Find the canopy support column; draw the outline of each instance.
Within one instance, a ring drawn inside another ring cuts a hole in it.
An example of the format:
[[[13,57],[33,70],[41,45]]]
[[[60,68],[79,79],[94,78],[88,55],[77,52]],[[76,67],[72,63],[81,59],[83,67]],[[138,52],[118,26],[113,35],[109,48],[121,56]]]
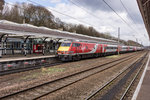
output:
[[[2,49],[3,51],[2,45],[2,41],[3,37],[7,34],[2,34],[0,37],[0,57],[2,57]]]
[[[42,52],[43,56],[45,53],[45,42],[48,37],[45,37],[43,41],[43,45]]]
[[[27,36],[24,40],[23,48],[24,52],[24,56],[28,55],[27,54],[27,49],[26,51],[27,47],[27,43],[26,45],[27,39],[31,36]]]

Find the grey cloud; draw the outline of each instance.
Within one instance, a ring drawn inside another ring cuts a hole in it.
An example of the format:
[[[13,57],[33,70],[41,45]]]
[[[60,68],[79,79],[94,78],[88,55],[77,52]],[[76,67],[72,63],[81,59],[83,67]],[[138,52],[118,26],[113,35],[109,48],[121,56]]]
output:
[[[76,3],[77,3],[81,6],[88,8],[86,9],[91,9],[92,11],[96,10],[109,11],[107,12],[112,11],[103,1],[104,0],[71,0]],[[120,6],[120,2],[117,1],[119,0],[105,0],[110,6],[111,4],[111,7],[117,11],[122,11],[123,7],[122,9],[122,6]]]
[[[132,15],[130,14],[129,16],[129,13],[127,17],[133,21],[134,24],[143,24],[143,20],[141,16],[138,16],[140,15],[136,13],[132,13]],[[130,16],[131,16],[131,17],[130,18]],[[132,19],[133,19],[134,20],[132,20]]]
[[[125,10],[120,1],[121,0],[105,0],[116,12],[123,12],[127,13],[128,18],[132,20],[133,20],[134,23],[139,24],[143,23],[143,21],[141,17],[140,13],[137,6],[136,0],[131,0],[133,1],[129,0],[122,0],[123,3],[128,11],[128,12]],[[71,0],[74,2],[83,7],[92,11],[97,11],[99,10],[107,12],[113,12],[103,1],[103,0]]]

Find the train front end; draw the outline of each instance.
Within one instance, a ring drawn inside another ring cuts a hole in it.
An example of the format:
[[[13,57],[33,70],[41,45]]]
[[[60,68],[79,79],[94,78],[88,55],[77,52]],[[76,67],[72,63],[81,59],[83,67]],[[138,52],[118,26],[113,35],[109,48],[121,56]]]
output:
[[[60,46],[57,51],[57,52],[59,59],[61,59],[63,61],[68,61],[72,60],[72,54],[75,52],[71,51],[70,51],[72,44],[71,42],[63,42],[63,44],[62,42]]]

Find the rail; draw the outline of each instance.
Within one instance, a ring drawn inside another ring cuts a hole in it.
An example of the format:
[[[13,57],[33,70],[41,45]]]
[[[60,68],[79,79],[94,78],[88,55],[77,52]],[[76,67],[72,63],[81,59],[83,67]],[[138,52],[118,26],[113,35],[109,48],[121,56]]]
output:
[[[131,55],[129,56],[123,58],[108,62],[104,64],[89,68],[86,69],[78,72],[73,73],[69,75],[64,76],[60,78],[55,79],[51,81],[46,82],[42,84],[38,85],[22,90],[21,90],[17,92],[6,95],[2,97],[0,97],[0,99],[3,99],[15,96],[16,98],[16,94],[18,96],[21,94],[28,94],[28,92],[32,92],[31,91],[37,94],[34,97],[32,93],[32,96],[24,96],[27,97],[32,97],[29,99],[37,99],[49,94],[56,91],[68,86],[77,82],[84,79],[96,74],[103,71],[108,69],[123,62],[123,61],[127,61],[133,58],[134,57],[138,56],[136,55],[135,55],[131,57]],[[48,87],[46,86],[51,87],[52,85],[52,88],[54,84],[61,83],[61,82],[65,83],[65,84],[61,86],[55,87],[53,89],[49,89],[47,90],[47,88],[45,88],[46,90],[44,90],[44,86],[45,87]],[[44,93],[39,93],[36,91],[41,90],[41,92],[44,91],[42,92]],[[84,76],[77,78],[77,76],[81,76],[82,75]],[[108,67],[105,66],[107,65]],[[41,88],[43,89],[40,89]]]

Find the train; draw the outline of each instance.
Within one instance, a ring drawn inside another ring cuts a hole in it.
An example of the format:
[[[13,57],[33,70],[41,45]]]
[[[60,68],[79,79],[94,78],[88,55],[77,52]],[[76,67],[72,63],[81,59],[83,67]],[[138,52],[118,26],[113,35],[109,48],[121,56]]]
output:
[[[94,57],[104,56],[111,55],[119,53],[125,53],[129,52],[140,51],[144,49],[143,47],[132,46],[116,45],[109,44],[95,43],[86,42],[74,41],[65,41],[63,42],[62,42],[57,51],[57,54],[60,60],[63,61],[70,61],[79,60],[83,58],[87,58]]]
[[[43,53],[43,49],[44,45],[42,44],[34,44],[33,47],[33,53],[39,53],[37,54]]]

